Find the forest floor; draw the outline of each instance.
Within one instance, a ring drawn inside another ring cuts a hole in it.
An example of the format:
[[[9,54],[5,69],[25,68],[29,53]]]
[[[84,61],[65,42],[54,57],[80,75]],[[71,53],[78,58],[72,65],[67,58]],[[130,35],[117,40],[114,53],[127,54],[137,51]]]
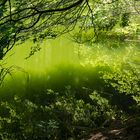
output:
[[[129,118],[122,123],[120,120],[115,121],[107,128],[103,128],[95,130],[86,138],[81,140],[140,140],[140,117],[135,118],[131,117]]]

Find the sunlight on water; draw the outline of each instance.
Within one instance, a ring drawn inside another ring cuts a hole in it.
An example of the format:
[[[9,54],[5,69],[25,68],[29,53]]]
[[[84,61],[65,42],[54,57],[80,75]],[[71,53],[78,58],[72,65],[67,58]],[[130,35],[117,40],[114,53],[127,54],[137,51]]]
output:
[[[112,65],[115,63],[120,63],[120,64],[127,59],[131,57],[136,53],[138,53],[134,44],[120,43],[108,43],[104,44],[98,43],[94,44],[91,46],[81,44],[77,44],[73,42],[67,38],[63,36],[53,40],[47,40],[40,44],[41,50],[37,52],[32,56],[30,58],[26,59],[29,55],[31,47],[35,45],[30,41],[26,42],[23,44],[19,46],[17,46],[5,57],[5,61],[9,67],[10,66],[19,67],[23,69],[23,71],[34,72],[46,72],[47,70],[59,65],[80,65],[84,66],[89,65],[93,65],[91,66],[97,65],[102,62],[108,64],[108,65]],[[114,49],[112,46],[115,44],[115,45]]]
[[[72,63],[77,63],[79,58],[78,59],[78,55],[74,53],[75,49],[75,44],[71,41],[65,38],[64,40],[61,36],[60,38],[53,40],[44,41],[41,45],[40,43],[41,50],[40,51],[35,53],[34,55],[27,59],[24,59],[29,56],[30,50],[30,48],[35,44],[31,44],[33,43],[28,41],[20,46],[16,46],[16,50],[15,48],[12,52],[11,51],[8,57],[7,55],[7,59],[8,65],[15,65],[21,67],[26,70],[29,71],[41,71],[45,69],[46,68],[63,63],[71,64]]]

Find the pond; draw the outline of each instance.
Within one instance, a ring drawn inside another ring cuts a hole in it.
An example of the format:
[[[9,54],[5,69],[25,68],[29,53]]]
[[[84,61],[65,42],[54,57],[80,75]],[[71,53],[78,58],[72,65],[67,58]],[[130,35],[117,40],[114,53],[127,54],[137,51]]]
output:
[[[11,67],[10,72],[6,77],[4,82],[1,87],[0,92],[8,95],[18,93],[23,94],[21,93],[27,92],[28,88],[36,90],[50,89],[57,90],[64,90],[68,86],[76,89],[85,87],[86,88],[94,89],[101,88],[104,83],[102,79],[100,73],[105,72],[110,70],[113,71],[116,69],[121,69],[124,65],[130,64],[139,69],[140,67],[139,54],[140,56],[140,43],[135,41],[130,42],[118,41],[112,40],[114,41],[104,41],[98,42],[88,45],[78,44],[71,41],[67,36],[63,36],[53,40],[48,40],[43,42],[39,45],[33,43],[29,41],[23,44],[18,46],[13,50],[5,57],[6,67]],[[28,58],[31,50],[32,46],[36,46],[41,47],[41,50],[37,52],[32,56]]]

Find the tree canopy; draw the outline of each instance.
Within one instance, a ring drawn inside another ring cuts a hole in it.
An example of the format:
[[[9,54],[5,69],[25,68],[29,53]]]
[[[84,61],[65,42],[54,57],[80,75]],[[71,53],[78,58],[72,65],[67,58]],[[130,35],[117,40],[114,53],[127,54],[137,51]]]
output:
[[[23,0],[1,0],[0,5],[0,60],[6,55],[8,51],[12,49],[16,42],[21,43],[32,37],[33,42],[47,38],[54,38],[62,34],[70,31],[74,29],[77,24],[80,30],[84,30],[87,26],[93,29],[96,35],[96,31],[102,29],[111,29],[117,22],[120,14],[125,13],[127,10],[126,5],[131,2],[125,2],[121,0],[64,0],[29,0],[31,1]],[[134,0],[129,1],[134,2]]]

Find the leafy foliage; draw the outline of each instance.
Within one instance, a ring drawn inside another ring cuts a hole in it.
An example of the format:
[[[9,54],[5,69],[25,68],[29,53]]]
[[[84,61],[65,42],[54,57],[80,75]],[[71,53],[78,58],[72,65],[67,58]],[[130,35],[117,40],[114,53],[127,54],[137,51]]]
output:
[[[130,9],[132,9],[135,5],[135,1],[131,0],[128,2],[120,0],[112,0],[108,1],[100,0],[95,1],[87,0],[78,0],[74,1],[62,0],[42,0],[34,1],[36,0],[31,0],[28,3],[27,0],[21,0],[20,2],[17,0],[3,0],[0,4],[0,45],[1,43],[0,50],[0,60],[7,54],[7,52],[11,50],[17,42],[22,43],[29,39],[35,40],[39,42],[45,39],[51,38],[55,38],[58,36],[71,31],[75,28],[80,32],[89,28],[93,29],[94,35],[92,36],[97,37],[101,30],[111,30],[121,19],[121,24],[124,28],[124,26],[128,25]],[[135,6],[135,11],[137,11],[136,8]]]
[[[76,99],[74,94],[71,93],[70,89],[66,89],[66,91],[62,94],[49,90],[45,91],[41,94],[31,99],[26,99],[16,96],[14,97],[13,101],[1,101],[0,118],[0,133],[1,139],[50,139],[48,140],[55,139],[67,139],[71,138],[78,139],[82,137],[93,128],[103,124],[106,120],[110,121],[114,115],[115,118],[115,112],[114,107],[112,107],[108,104],[107,100],[101,97],[94,91],[89,97],[90,102],[86,102],[82,99]]]
[[[40,48],[38,41],[48,38],[54,38],[75,28],[81,31],[74,34],[74,39],[79,43],[85,43],[89,45],[97,45],[92,49],[97,49],[98,53],[93,55],[91,52],[92,48],[87,48],[86,52],[83,48],[77,52],[83,57],[77,65],[71,65],[65,66],[62,64],[55,69],[50,71],[46,77],[43,74],[43,78],[39,75],[40,79],[35,78],[31,78],[31,75],[28,75],[26,80],[23,79],[19,82],[12,81],[14,88],[9,86],[1,95],[0,104],[0,139],[23,140],[37,140],[35,139],[57,140],[61,139],[68,140],[72,139],[74,140],[81,139],[96,128],[103,128],[109,126],[111,122],[118,119],[123,120],[128,115],[140,114],[140,79],[138,54],[140,50],[137,50],[132,53],[134,46],[128,47],[126,53],[123,58],[119,58],[119,55],[114,58],[105,55],[99,51],[100,43],[107,45],[108,38],[118,39],[110,44],[110,50],[116,49],[120,47],[118,41],[124,41],[126,38],[130,40],[133,35],[139,35],[139,25],[130,24],[130,15],[129,11],[130,5],[126,6],[126,4],[131,4],[131,0],[127,3],[121,0],[109,1],[98,0],[96,1],[81,0],[73,1],[57,0],[59,1],[41,0],[37,1],[33,0],[29,2],[26,0],[2,0],[0,4],[0,60],[13,47],[16,42],[22,43],[28,39],[32,39],[36,46],[31,47],[31,51],[29,57],[41,49]],[[7,74],[11,75],[12,67],[5,68],[3,65],[0,65],[0,85],[3,85],[3,81]],[[100,37],[102,40],[96,44],[93,44],[96,39],[95,37]],[[118,26],[123,26],[114,30],[113,27]],[[98,58],[94,61],[93,57],[97,57]],[[17,84],[21,84],[19,89]],[[102,46],[100,50],[104,50]],[[113,59],[117,59],[114,63]]]
[[[79,85],[77,90],[73,85],[69,85],[65,87],[59,89],[52,86],[54,89],[49,89],[45,87],[39,87],[40,83],[36,83],[38,87],[35,85],[31,87],[31,83],[26,83],[30,85],[26,90],[25,95],[18,94],[19,91],[9,98],[2,96],[0,103],[1,103],[0,110],[0,133],[1,139],[11,139],[15,140],[20,138],[21,139],[46,139],[50,140],[61,139],[81,139],[89,133],[94,129],[109,126],[111,122],[115,119],[123,119],[126,115],[131,113],[134,114],[139,113],[139,95],[140,91],[139,86],[139,82],[138,71],[129,65],[121,65],[124,67],[118,67],[118,64],[111,69],[104,66],[104,64],[101,65],[95,68],[97,71],[92,70],[91,74],[87,75],[90,81],[85,85]],[[98,86],[94,86],[94,81],[98,82]],[[92,72],[95,72],[96,78],[91,76],[95,74]],[[68,71],[73,69],[66,69],[68,74]],[[100,78],[99,82],[97,78]],[[62,71],[63,75],[65,73]],[[83,75],[83,73],[80,74]]]

